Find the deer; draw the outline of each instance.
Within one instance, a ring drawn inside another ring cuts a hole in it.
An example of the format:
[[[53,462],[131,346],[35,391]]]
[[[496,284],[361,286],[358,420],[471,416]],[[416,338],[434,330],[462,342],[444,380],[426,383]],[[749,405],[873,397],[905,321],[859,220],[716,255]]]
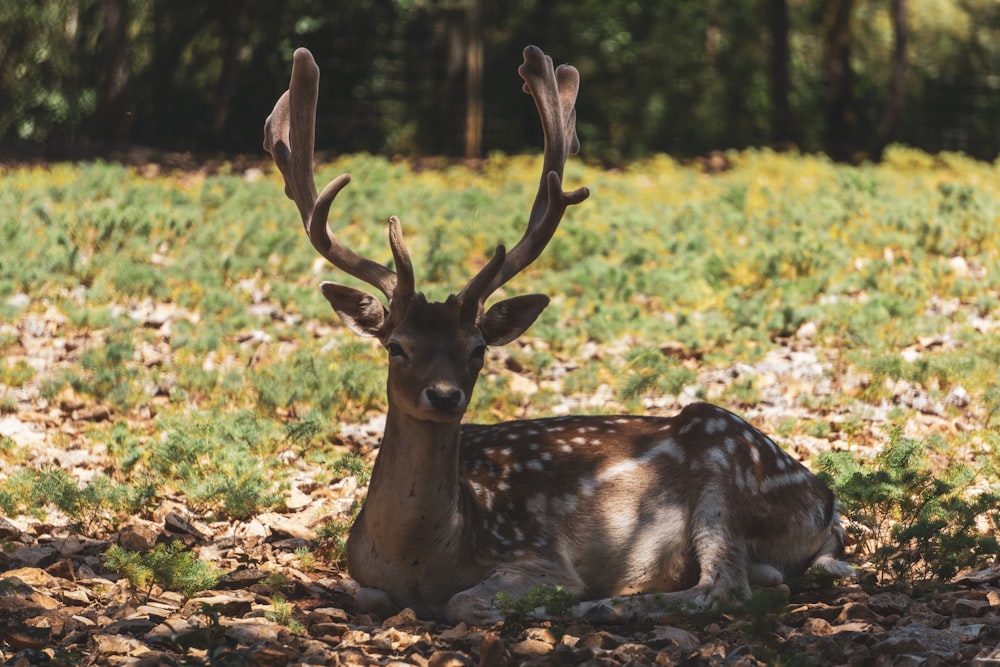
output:
[[[488,299],[537,258],[553,236],[567,208],[588,199],[587,187],[564,192],[562,182],[567,157],[579,151],[575,108],[581,76],[570,64],[557,67],[538,47],[527,46],[518,72],[539,113],[543,134],[542,174],[523,236],[508,252],[502,243],[463,287],[440,302],[430,302],[415,287],[414,269],[397,216],[388,217],[388,240],[395,269],[356,254],[337,239],[327,223],[332,202],[352,178],[341,174],[317,194],[313,168],[319,68],[308,49],[295,50],[289,87],[266,120],[264,147],[282,175],[286,195],[296,204],[311,245],[334,267],[380,291],[386,303],[368,290],[323,281],[321,291],[348,330],[378,340],[388,357],[386,422],[363,506],[352,525],[347,542],[347,572],[357,582],[356,607],[386,616],[410,607],[419,617],[480,626],[503,620],[494,602],[501,592],[515,600],[538,586],[562,587],[582,600],[572,612],[596,622],[658,618],[667,607],[705,609],[750,595],[750,586],[776,586],[813,567],[844,579],[854,573],[844,558],[845,538],[836,500],[827,485],[750,423],[723,408],[702,402],[689,404],[672,417],[641,415],[561,416],[488,424],[462,422],[488,348],[505,345],[522,335],[550,303],[547,295],[526,294],[505,298],[485,308]]]

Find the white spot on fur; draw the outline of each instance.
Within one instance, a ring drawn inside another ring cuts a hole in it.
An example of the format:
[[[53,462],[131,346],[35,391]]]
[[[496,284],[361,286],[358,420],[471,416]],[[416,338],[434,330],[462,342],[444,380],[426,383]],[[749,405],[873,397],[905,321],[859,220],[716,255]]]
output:
[[[626,459],[606,468],[598,474],[597,479],[600,483],[624,475],[628,474],[634,471],[639,467],[639,463],[633,459]]]
[[[693,429],[701,425],[701,419],[692,419],[682,426],[679,431],[679,435],[685,435]]]
[[[537,515],[545,513],[547,509],[548,501],[547,497],[542,493],[536,493],[526,501],[525,508],[529,513]]]
[[[709,464],[717,470],[724,471],[728,471],[731,466],[731,460],[722,449],[712,448],[706,454]]]
[[[801,469],[790,473],[786,473],[766,478],[761,485],[761,493],[767,494],[787,487],[799,485],[811,478],[811,474],[807,470]]]
[[[706,433],[712,435],[724,432],[727,430],[727,420],[721,417],[710,419],[706,422],[705,429]]]
[[[685,456],[683,451],[672,438],[666,438],[644,453],[639,459],[643,462],[648,462],[660,456],[666,456],[673,460],[676,464],[683,464]]]

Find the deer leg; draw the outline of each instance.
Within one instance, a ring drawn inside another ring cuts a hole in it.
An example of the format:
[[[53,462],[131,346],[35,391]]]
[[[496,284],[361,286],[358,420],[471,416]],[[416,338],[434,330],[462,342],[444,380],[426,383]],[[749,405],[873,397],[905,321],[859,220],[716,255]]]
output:
[[[726,601],[734,596],[744,598],[750,595],[747,569],[748,557],[746,543],[737,535],[733,535],[728,526],[726,507],[721,504],[718,490],[709,485],[703,493],[692,517],[691,532],[695,555],[700,571],[698,584],[693,590],[699,590],[705,598],[704,603]]]
[[[375,614],[381,618],[387,618],[401,611],[401,606],[394,602],[388,593],[378,588],[363,587],[357,590],[355,597],[355,602],[359,611]]]
[[[503,614],[495,607],[495,599],[498,593],[503,592],[515,601],[538,586],[559,586],[578,596],[584,592],[583,582],[571,576],[562,568],[539,566],[523,568],[508,567],[496,572],[477,585],[456,594],[450,599],[445,608],[445,616],[449,622],[456,623],[463,621],[470,625],[491,625],[503,620]]]
[[[751,585],[762,587],[771,587],[781,585],[785,579],[783,573],[773,566],[765,563],[749,562],[747,569],[748,580]]]

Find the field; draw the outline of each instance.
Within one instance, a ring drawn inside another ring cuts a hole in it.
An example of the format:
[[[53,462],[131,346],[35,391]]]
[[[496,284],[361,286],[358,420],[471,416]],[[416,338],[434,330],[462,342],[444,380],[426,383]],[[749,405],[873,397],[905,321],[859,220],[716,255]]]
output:
[[[256,165],[217,164],[185,169],[101,163],[0,167],[0,617],[12,628],[0,643],[0,659],[22,650],[46,650],[59,664],[124,664],[128,655],[197,664],[233,664],[240,652],[272,650],[267,637],[294,637],[299,656],[316,643],[387,661],[433,655],[417,643],[377,644],[372,618],[355,619],[340,563],[344,531],[363,494],[384,411],[385,352],[343,328],[317,288],[322,279],[352,283],[314,255],[276,171],[262,161]],[[888,586],[917,600],[997,554],[994,492],[1000,482],[1000,165],[894,147],[879,166],[841,167],[822,158],[755,151],[729,154],[713,163],[682,164],[661,156],[613,172],[573,160],[566,169],[566,187],[590,186],[591,199],[571,209],[540,260],[504,288],[507,294],[545,292],[553,302],[524,338],[490,353],[467,419],[474,421],[603,412],[670,414],[694,399],[710,400],[742,414],[813,468],[824,472],[841,494],[867,594]],[[391,262],[384,220],[400,215],[416,269],[418,288],[438,299],[461,287],[497,243],[519,239],[538,180],[537,158],[495,155],[478,169],[353,155],[319,166],[318,182],[348,171],[354,179],[334,206],[330,224],[347,245],[379,262]],[[511,652],[537,635],[445,634],[432,625],[433,649],[476,658],[492,640]],[[178,615],[206,589],[224,590],[184,619],[200,643],[185,649],[176,631],[156,640],[161,619]],[[776,630],[757,640],[747,631],[737,637],[761,661],[782,653]],[[38,609],[11,601],[30,587],[50,620],[39,624]],[[966,660],[1000,634],[961,640]],[[257,634],[235,637],[231,618],[247,619]],[[747,627],[785,617],[773,609],[753,616]],[[134,651],[107,648],[111,636],[134,641]],[[996,620],[1000,595],[980,614]],[[715,640],[694,630],[695,648]],[[718,620],[721,634],[744,627]]]

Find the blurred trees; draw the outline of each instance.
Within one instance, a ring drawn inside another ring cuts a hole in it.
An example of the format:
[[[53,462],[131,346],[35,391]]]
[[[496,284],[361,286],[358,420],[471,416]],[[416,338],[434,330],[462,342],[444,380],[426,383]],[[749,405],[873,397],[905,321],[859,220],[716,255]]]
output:
[[[1000,4],[993,0],[727,0],[648,2],[637,0],[530,0],[493,4],[478,0],[287,0],[281,3],[247,0],[36,0],[0,3],[0,144],[3,148],[98,151],[125,142],[176,150],[258,153],[263,119],[287,84],[292,50],[301,45],[313,50],[322,70],[317,143],[326,150],[475,156],[494,150],[538,149],[540,134],[531,104],[520,92],[516,70],[524,44],[538,43],[558,61],[575,63],[583,76],[578,128],[587,155],[613,162],[660,150],[683,156],[757,145],[794,146],[845,160],[879,156],[886,144],[896,140],[930,150],[959,150],[991,160],[1000,150],[995,124],[1000,115]]]

